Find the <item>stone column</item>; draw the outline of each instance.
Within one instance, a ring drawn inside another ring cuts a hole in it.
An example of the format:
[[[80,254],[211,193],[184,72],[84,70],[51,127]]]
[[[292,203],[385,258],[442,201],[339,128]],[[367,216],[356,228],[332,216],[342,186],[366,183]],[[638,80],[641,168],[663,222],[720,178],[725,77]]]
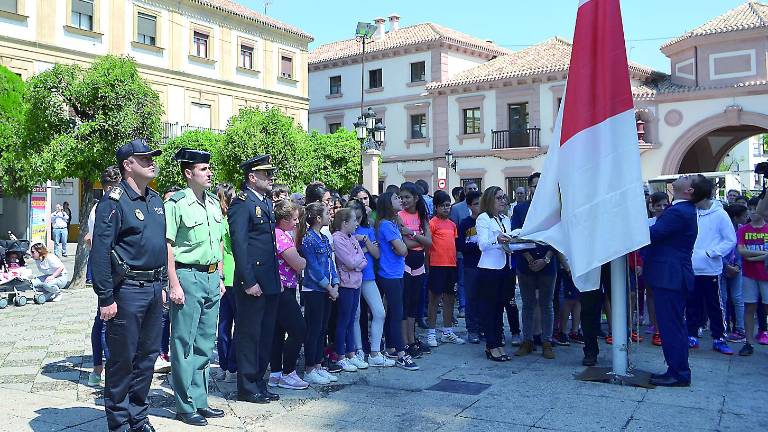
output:
[[[372,193],[370,194],[377,195],[381,192],[378,190],[379,182],[379,167],[381,156],[381,151],[372,149],[370,149],[363,152],[362,160],[363,180],[363,186]]]

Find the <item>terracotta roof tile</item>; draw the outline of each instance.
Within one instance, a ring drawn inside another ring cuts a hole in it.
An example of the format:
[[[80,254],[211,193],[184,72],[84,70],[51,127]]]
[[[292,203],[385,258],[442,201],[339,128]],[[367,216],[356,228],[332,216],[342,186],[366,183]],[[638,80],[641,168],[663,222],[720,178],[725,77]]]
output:
[[[636,99],[652,99],[660,95],[688,93],[722,89],[734,89],[748,87],[757,87],[768,86],[768,81],[764,80],[745,81],[733,84],[708,86],[688,86],[673,83],[668,75],[658,79],[650,80],[643,84],[632,88],[633,96]]]
[[[257,12],[242,5],[230,0],[190,0],[196,3],[232,14],[248,20],[254,21],[267,27],[282,31],[306,40],[310,42],[314,40],[313,36],[303,31],[297,27],[290,25],[274,19],[266,15]]]
[[[759,2],[751,1],[739,6],[678,37],[667,42],[661,47],[662,49],[689,38],[706,35],[723,33],[756,28],[768,27],[768,5]]]
[[[485,52],[494,55],[508,55],[511,51],[489,42],[434,23],[422,23],[400,28],[394,31],[387,32],[383,40],[379,41],[371,41],[366,44],[366,53],[380,51],[434,41],[442,41]],[[309,54],[309,64],[313,64],[361,55],[362,47],[358,40],[352,38],[322,45],[318,47]]]
[[[449,80],[441,82],[434,82],[427,85],[427,89],[433,89],[486,82],[512,78],[567,71],[569,66],[572,47],[572,43],[559,37],[555,37],[522,50],[500,57],[462,72]],[[653,70],[645,66],[630,62],[630,70],[648,75],[655,74]]]

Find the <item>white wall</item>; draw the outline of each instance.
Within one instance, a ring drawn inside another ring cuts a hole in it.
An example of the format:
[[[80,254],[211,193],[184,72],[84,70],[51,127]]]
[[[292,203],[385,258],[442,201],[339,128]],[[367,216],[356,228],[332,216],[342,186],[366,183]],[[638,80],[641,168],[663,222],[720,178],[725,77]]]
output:
[[[147,3],[135,1],[126,4],[124,20],[126,35],[124,50],[137,60],[138,63],[161,68],[170,68],[170,46],[172,25],[170,21],[170,13],[166,10]],[[160,31],[158,35],[159,43],[159,47],[164,48],[162,52],[158,53],[150,50],[132,47],[131,43],[135,40],[134,27],[135,12],[134,8],[134,4],[159,13],[158,20]]]
[[[487,150],[491,149],[492,137],[491,130],[495,128],[496,116],[495,91],[490,90],[474,93],[464,93],[457,95],[448,96],[448,119],[447,117],[449,147],[452,151],[479,150]],[[459,101],[465,98],[471,98],[477,96],[484,96],[481,104],[482,127],[482,131],[485,135],[481,142],[481,138],[465,139],[461,143],[458,136],[463,133],[464,122],[463,119],[463,112]]]
[[[448,76],[443,78],[444,81],[451,78],[455,75],[459,73],[488,61],[480,58],[449,51],[445,51],[443,54],[447,60],[447,66]]]
[[[29,16],[25,22],[21,22],[0,17],[0,35],[8,35],[18,39],[30,40],[34,40],[37,24],[37,1],[27,1],[25,4],[25,10],[22,14]]]
[[[100,3],[99,16],[99,26],[98,31],[104,35],[100,38],[95,38],[79,35],[67,31],[63,28],[67,23],[68,17],[71,13],[66,6],[66,0],[56,0],[57,13],[55,16],[55,44],[60,46],[79,51],[100,55],[107,55],[110,44],[110,35],[108,30],[111,11],[110,3],[103,1]],[[31,1],[26,1],[28,5],[35,2]]]

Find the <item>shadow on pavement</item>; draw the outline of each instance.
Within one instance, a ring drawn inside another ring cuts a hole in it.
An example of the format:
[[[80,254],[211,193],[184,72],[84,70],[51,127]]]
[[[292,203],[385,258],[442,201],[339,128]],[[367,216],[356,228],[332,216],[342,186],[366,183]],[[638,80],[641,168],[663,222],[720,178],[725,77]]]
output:
[[[85,424],[104,417],[104,412],[98,409],[89,407],[68,407],[66,408],[42,408],[35,411],[38,417],[30,420],[29,425],[30,429],[36,432],[42,432],[57,431],[64,427],[69,428]],[[106,429],[106,420],[104,420],[104,429]]]

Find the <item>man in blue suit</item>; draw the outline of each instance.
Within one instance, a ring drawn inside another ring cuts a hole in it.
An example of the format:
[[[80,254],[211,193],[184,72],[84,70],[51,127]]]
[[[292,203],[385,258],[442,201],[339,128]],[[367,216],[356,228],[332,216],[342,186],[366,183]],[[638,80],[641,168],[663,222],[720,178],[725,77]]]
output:
[[[682,176],[673,182],[673,203],[664,212],[650,229],[651,243],[644,253],[644,277],[649,286],[653,288],[658,325],[661,335],[663,352],[668,368],[664,374],[652,375],[650,383],[659,386],[690,387],[691,373],[688,362],[688,340],[684,315],[687,297],[694,287],[694,275],[692,267],[692,254],[697,235],[697,215],[695,203],[706,197],[706,192],[703,187],[706,180],[703,176]]]

